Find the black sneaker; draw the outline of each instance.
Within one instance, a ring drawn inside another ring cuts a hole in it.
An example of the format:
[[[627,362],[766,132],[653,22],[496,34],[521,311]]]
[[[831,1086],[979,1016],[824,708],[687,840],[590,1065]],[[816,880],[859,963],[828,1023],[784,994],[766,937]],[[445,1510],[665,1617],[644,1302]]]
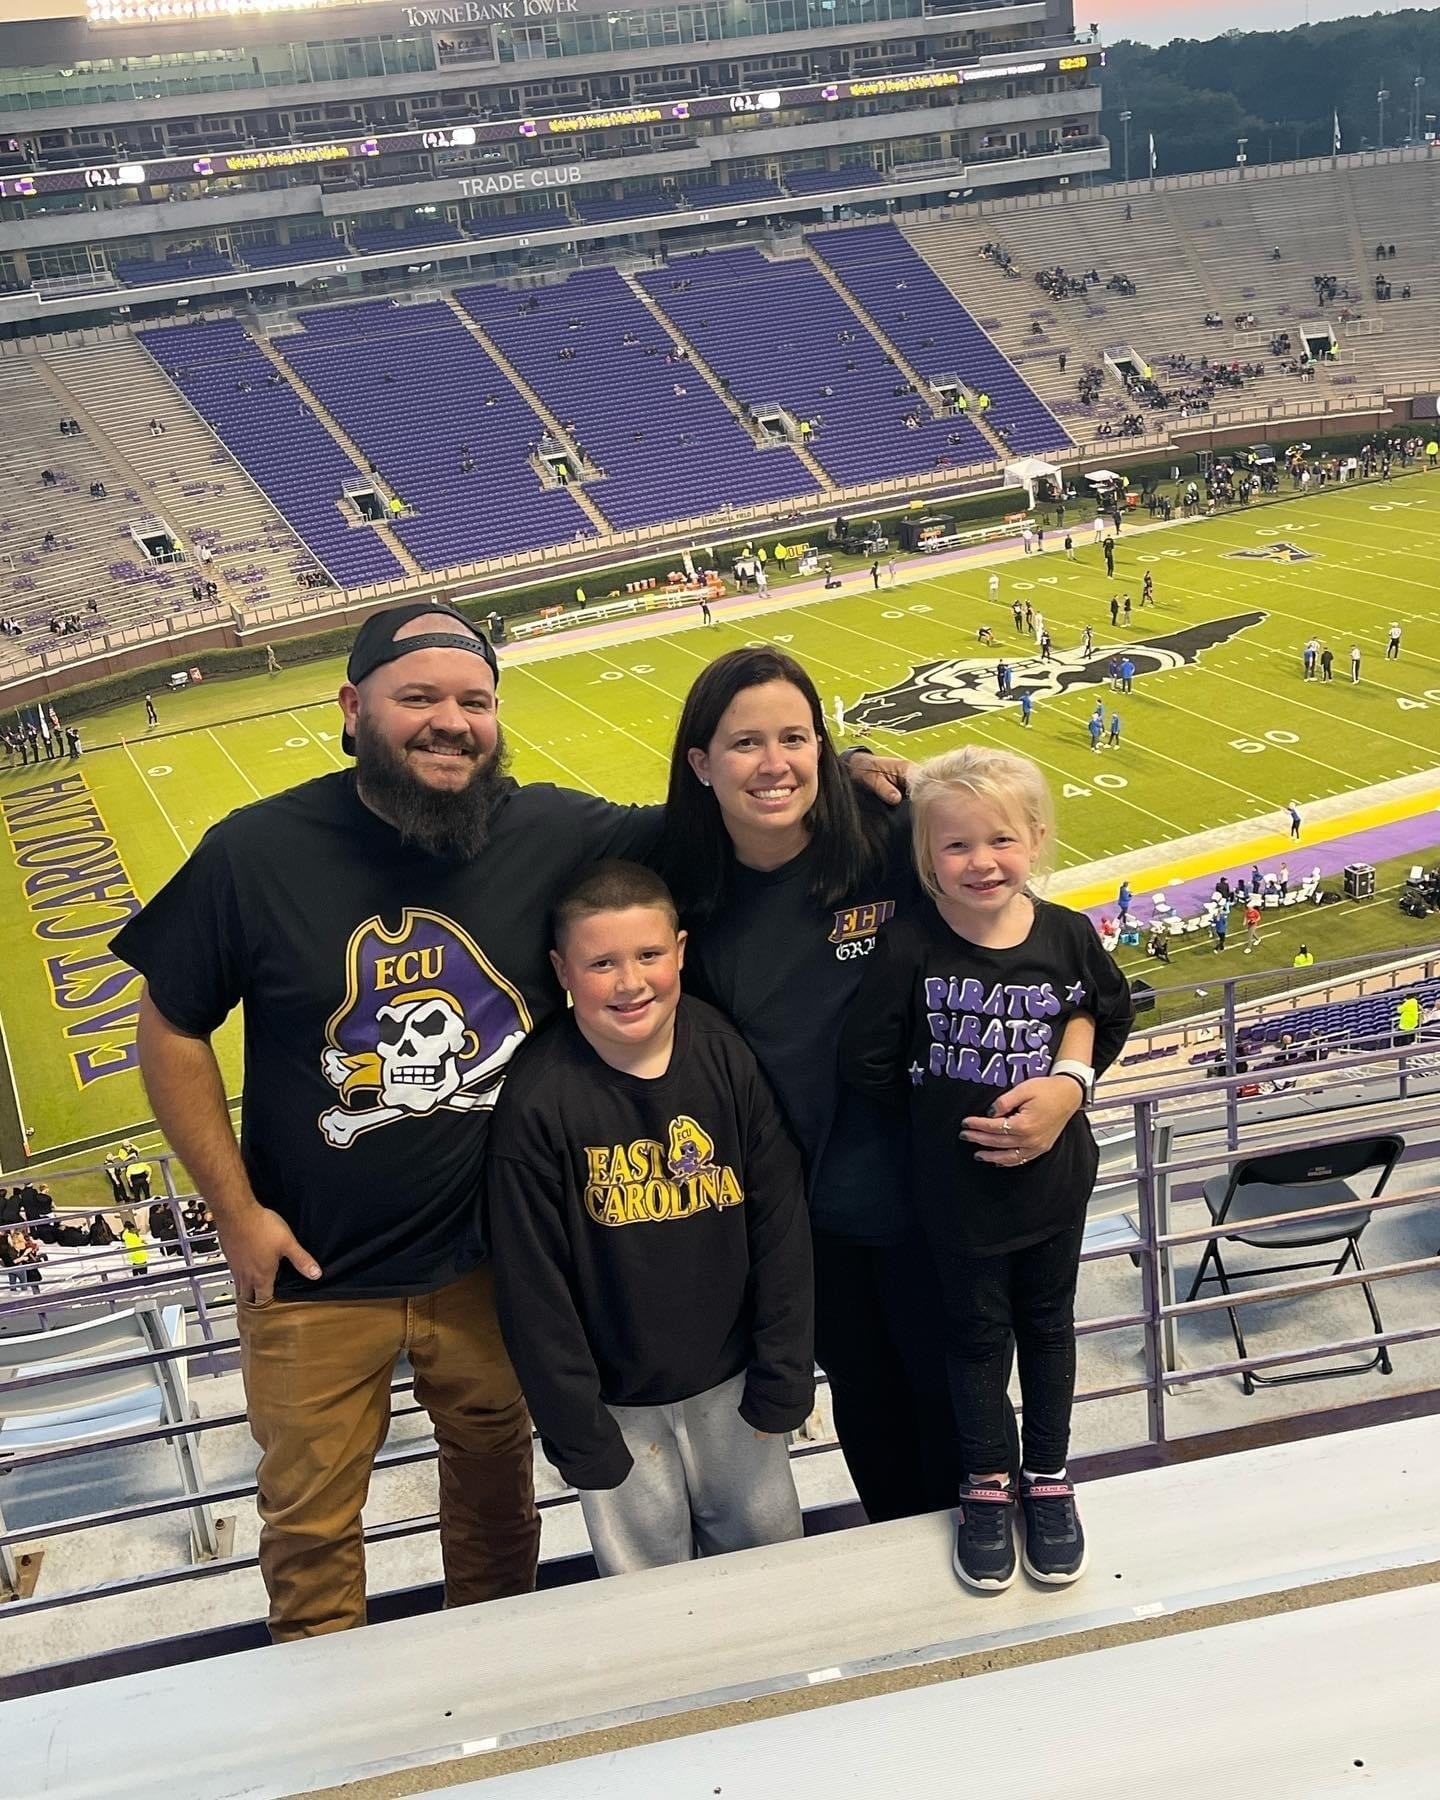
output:
[[[1087,1565],[1087,1548],[1076,1506],[1073,1486],[1063,1478],[1032,1480],[1021,1477],[1020,1502],[1024,1519],[1024,1568],[1033,1579],[1049,1585],[1066,1585],[1079,1579]]]
[[[1014,1492],[1009,1486],[993,1483],[966,1484],[960,1491],[952,1566],[960,1580],[973,1589],[990,1591],[1006,1589],[1015,1579],[1017,1568],[1013,1532]]]

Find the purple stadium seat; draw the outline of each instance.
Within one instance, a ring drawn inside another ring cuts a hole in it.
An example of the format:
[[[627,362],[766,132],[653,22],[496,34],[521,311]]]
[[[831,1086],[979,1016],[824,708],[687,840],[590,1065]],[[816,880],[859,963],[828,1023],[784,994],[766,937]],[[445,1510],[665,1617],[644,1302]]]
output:
[[[337,582],[348,587],[399,579],[406,573],[387,545],[372,530],[349,527],[339,505],[345,485],[355,479],[358,472],[326,429],[286,386],[271,384],[272,367],[237,320],[229,319],[138,332],[137,338],[279,510]]]
[[[708,362],[753,409],[775,404],[815,425],[810,449],[835,483],[849,485],[994,460],[994,451],[967,419],[933,417],[915,394],[894,392],[905,380],[863,323],[808,258],[773,263],[752,247],[671,260],[669,268],[642,276],[642,284]],[[903,420],[920,409],[921,424],[908,429]]]
[[[595,529],[567,490],[544,487],[529,458],[546,427],[448,305],[439,301],[405,307],[387,299],[300,312],[304,332],[276,338],[276,347],[416,515],[396,522],[397,534],[424,569],[433,570],[570,541]],[[475,465],[462,473],[462,459]]]
[[[727,505],[741,507],[813,494],[816,481],[787,447],[759,450],[707,383],[687,362],[666,362],[674,343],[614,268],[578,272],[562,284],[522,293],[498,285],[463,289],[456,295],[560,421],[578,438],[588,459],[605,471],[605,479],[587,486],[588,495],[616,528],[627,529],[708,513]]]
[[[1051,412],[898,229],[887,223],[844,231],[815,233],[809,240],[810,247],[838,277],[908,360],[927,377],[956,374],[974,391],[988,393],[993,403],[986,421],[1005,430],[1010,448],[1018,454],[1042,454],[1070,446],[1072,440]]]

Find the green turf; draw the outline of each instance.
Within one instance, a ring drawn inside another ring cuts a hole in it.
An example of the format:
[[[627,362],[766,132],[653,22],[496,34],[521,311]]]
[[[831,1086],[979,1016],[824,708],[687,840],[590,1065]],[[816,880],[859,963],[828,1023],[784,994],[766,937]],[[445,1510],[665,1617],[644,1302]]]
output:
[[[776,641],[809,667],[829,706],[837,695],[848,708],[940,660],[995,659],[975,642],[978,625],[990,622],[1000,650],[1023,655],[1008,608],[1017,593],[1045,611],[1059,652],[1073,651],[1087,622],[1100,649],[1169,635],[1206,622],[1264,615],[1188,665],[1141,678],[1130,696],[1102,695],[1124,715],[1123,747],[1093,756],[1083,727],[1098,690],[1087,684],[1039,701],[1028,733],[1012,707],[932,728],[876,735],[876,743],[920,758],[967,736],[1021,746],[1047,769],[1059,797],[1059,866],[1120,853],[1142,854],[1195,830],[1252,819],[1273,830],[1286,800],[1307,802],[1436,765],[1440,741],[1440,479],[1417,474],[1389,485],[1329,493],[1147,536],[1123,535],[1113,583],[1086,531],[1076,530],[1078,560],[1067,562],[1051,529],[1043,558],[1005,562],[999,604],[987,598],[988,563],[876,593],[853,575],[838,598],[725,624],[706,632],[690,619],[667,635],[506,668],[501,688],[516,774],[602,791],[618,799],[654,799],[663,789],[670,738],[684,691],[709,658],[739,642]],[[338,665],[317,665],[156,697],[162,725],[148,733],[138,704],[86,721],[86,758],[0,774],[13,841],[20,792],[75,775],[84,781],[137,895],[151,895],[212,822],[254,798],[344,764],[338,741]],[[112,993],[102,956],[105,933],[49,944],[37,941],[12,843],[0,849],[0,1017],[33,1154],[107,1136],[148,1116],[137,1074],[123,1065],[133,1033],[133,987]],[[1344,908],[1345,920],[1315,919],[1316,955],[1366,948],[1369,916]],[[1138,603],[1143,567],[1154,568],[1158,605],[1111,634],[1108,595],[1126,588]],[[1299,646],[1315,631],[1337,651],[1336,682],[1328,688],[1301,682]],[[1306,562],[1236,560],[1234,551],[1285,540],[1311,553]],[[57,1006],[44,961],[62,951],[70,957],[69,1009]],[[114,1058],[116,1071],[81,1084],[71,1057]],[[220,1043],[231,1091],[240,1083],[234,1021]],[[1405,626],[1403,658],[1386,663],[1382,648],[1391,618]],[[106,910],[93,904],[66,917],[76,929],[103,924]],[[1352,688],[1346,659],[1352,640],[1364,651],[1364,680]]]

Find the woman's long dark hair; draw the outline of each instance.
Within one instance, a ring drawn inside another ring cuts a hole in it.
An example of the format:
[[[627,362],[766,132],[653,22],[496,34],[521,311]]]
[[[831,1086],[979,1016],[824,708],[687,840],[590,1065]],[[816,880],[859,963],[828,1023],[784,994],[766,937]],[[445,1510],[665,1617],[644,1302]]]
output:
[[[881,865],[887,834],[882,807],[862,803],[831,742],[818,692],[805,669],[790,656],[768,646],[748,646],[721,655],[702,672],[691,687],[678,724],[672,752],[665,816],[665,872],[684,916],[702,921],[720,908],[730,887],[736,857],[714,792],[700,783],[688,759],[692,748],[708,753],[721,719],[738,694],[752,687],[783,681],[799,689],[809,708],[819,750],[817,798],[806,819],[814,852],[809,894],[821,906],[836,906]]]

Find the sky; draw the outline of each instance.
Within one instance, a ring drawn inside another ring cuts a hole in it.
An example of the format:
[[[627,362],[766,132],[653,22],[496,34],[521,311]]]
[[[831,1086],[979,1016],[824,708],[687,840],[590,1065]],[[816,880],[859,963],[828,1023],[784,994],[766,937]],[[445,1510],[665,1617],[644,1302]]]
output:
[[[1416,7],[1420,0],[1314,0],[1075,0],[1075,22],[1081,30],[1093,20],[1099,23],[1106,41],[1128,38],[1159,45],[1175,37],[1210,38],[1231,29],[1282,30],[1320,20],[1380,12],[1394,12]]]

